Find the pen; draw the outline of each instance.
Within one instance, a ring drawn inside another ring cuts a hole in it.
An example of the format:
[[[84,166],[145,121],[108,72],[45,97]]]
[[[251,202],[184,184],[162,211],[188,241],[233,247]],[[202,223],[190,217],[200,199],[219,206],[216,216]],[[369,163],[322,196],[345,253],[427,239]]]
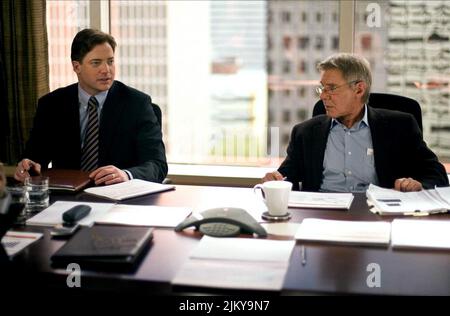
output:
[[[301,262],[302,266],[305,266],[306,264],[306,247],[304,246],[302,246],[301,253],[302,258]]]
[[[37,239],[38,237],[30,235],[20,235],[8,234],[8,232],[5,236],[5,237],[16,238],[33,239]]]

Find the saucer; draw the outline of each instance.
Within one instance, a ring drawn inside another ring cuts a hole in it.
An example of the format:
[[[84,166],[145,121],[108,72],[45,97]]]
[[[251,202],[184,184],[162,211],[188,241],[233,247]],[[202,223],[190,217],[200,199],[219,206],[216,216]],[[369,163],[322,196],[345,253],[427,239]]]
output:
[[[284,215],[280,215],[274,216],[275,215],[270,215],[268,211],[267,211],[262,214],[262,218],[265,220],[272,221],[286,221],[290,219],[291,219],[291,215],[289,212]]]

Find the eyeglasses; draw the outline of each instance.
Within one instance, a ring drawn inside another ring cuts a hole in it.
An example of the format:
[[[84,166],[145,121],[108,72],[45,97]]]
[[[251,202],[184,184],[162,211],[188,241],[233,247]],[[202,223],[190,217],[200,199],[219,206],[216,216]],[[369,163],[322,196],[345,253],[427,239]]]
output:
[[[360,80],[352,80],[354,81],[350,81],[338,86],[325,87],[321,85],[317,87],[316,88],[315,90],[318,95],[322,94],[324,92],[330,95],[333,95],[337,89],[346,85],[352,84],[362,81]]]

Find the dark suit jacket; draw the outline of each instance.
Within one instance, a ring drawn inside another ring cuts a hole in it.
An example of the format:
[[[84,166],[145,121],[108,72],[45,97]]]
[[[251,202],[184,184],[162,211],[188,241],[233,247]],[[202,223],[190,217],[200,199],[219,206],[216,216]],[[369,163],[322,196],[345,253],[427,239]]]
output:
[[[121,169],[126,169],[130,171],[134,178],[160,182],[166,177],[168,171],[161,129],[153,110],[150,96],[125,85],[119,81],[115,81],[109,91],[102,109],[99,134],[99,166],[113,165]],[[33,126],[24,156],[37,162],[45,169],[51,160],[53,168],[64,169],[80,169],[81,149],[78,91],[77,83],[66,87],[58,89],[40,98]]]
[[[368,107],[368,119],[370,127],[374,152],[375,166],[380,186],[393,189],[396,178],[410,177],[422,183],[423,187],[427,189],[432,188],[436,185],[441,186],[448,186],[448,180],[446,171],[433,152],[428,148],[423,140],[422,135],[417,123],[411,114]],[[319,191],[322,182],[324,154],[330,129],[331,118],[325,115],[320,115],[293,127],[290,143],[287,150],[287,157],[278,170],[282,175],[287,176],[287,180],[293,183],[293,188],[298,190],[298,182],[302,182],[302,191]]]

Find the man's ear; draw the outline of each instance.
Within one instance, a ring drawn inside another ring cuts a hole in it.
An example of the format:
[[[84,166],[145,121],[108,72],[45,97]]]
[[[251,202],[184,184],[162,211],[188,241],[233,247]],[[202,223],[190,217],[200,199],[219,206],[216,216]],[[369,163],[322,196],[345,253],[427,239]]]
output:
[[[81,66],[80,62],[76,61],[72,61],[73,71],[78,74],[81,72]]]
[[[355,88],[356,93],[360,96],[363,96],[367,88],[367,86],[365,82],[364,81],[360,81],[355,85],[356,89]]]

